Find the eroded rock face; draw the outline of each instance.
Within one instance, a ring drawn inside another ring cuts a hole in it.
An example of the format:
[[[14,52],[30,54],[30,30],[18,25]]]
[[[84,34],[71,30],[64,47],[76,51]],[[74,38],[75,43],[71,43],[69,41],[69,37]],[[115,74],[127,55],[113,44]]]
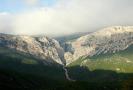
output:
[[[34,37],[23,35],[12,35],[0,34],[0,46],[8,47],[8,48],[12,49],[26,53],[30,54],[35,57],[43,60],[47,62],[54,63],[64,64],[65,63],[64,56],[64,51],[63,49],[58,42],[58,41],[49,38],[44,36],[40,37]]]
[[[58,41],[55,40],[44,36],[36,37],[29,36],[23,35],[12,35],[0,34],[0,46],[8,47],[8,48],[12,49],[26,53],[31,54],[31,55],[40,59],[44,60],[44,62],[54,63],[55,62],[63,65],[68,64],[76,60],[80,57],[82,56],[86,56],[90,57],[96,55],[108,53],[114,53],[118,51],[124,50],[130,46],[133,45],[133,26],[126,27],[122,26],[115,26],[117,27],[112,27],[103,29],[98,31],[81,37],[76,40],[77,41],[68,42],[64,44],[63,45],[63,49],[61,46]]]
[[[118,51],[124,50],[129,47],[129,46],[133,44],[133,26],[126,27],[122,26],[118,26],[114,27],[106,28],[105,29],[95,32],[79,38],[75,41],[71,43],[72,49],[73,49],[73,53],[71,53],[72,51],[65,53],[65,58],[67,63],[68,61],[68,64],[72,62],[82,56],[88,56],[90,57],[96,55],[108,53],[114,53]]]

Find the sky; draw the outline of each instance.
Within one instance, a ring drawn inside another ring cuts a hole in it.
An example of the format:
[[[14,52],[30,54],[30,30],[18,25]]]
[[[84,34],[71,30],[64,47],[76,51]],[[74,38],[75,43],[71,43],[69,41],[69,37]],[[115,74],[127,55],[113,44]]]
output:
[[[29,9],[39,7],[45,7],[49,6],[49,7],[56,3],[57,0],[0,0],[0,12],[6,12],[15,13],[23,11],[27,9]]]
[[[90,32],[101,29],[102,28],[113,26],[122,26],[120,25],[127,26],[131,26],[133,23],[133,17],[132,19],[133,13],[133,0],[0,0],[0,33],[17,34],[23,34],[36,35],[41,34],[55,36],[62,35],[66,35],[74,33],[83,32]]]

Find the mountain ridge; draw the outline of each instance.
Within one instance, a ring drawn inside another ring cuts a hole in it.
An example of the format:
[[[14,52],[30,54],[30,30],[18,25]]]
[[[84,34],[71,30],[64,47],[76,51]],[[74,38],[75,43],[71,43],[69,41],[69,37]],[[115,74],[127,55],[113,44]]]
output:
[[[4,34],[0,34],[0,46],[2,46],[19,51],[30,54],[31,55],[34,57],[45,60],[43,61],[45,62],[54,63],[54,62],[58,63],[62,65],[67,65],[71,63],[79,58],[83,56],[87,57],[91,57],[95,55],[110,53],[113,53],[124,50],[133,44],[133,26],[115,26],[106,28],[100,30],[80,37],[74,40],[64,42],[60,42],[54,39],[49,38],[45,36],[37,36],[19,35],[14,35]],[[61,45],[62,43],[66,45],[63,46]]]
[[[116,26],[114,27],[109,27],[98,31],[81,37],[76,40],[72,42],[68,42],[70,47],[68,48],[68,52],[64,53],[66,54],[64,55],[67,61],[66,61],[68,64],[74,61],[83,56],[90,57],[96,55],[108,53],[115,53],[115,52],[124,50],[129,47],[129,46],[133,44],[133,27],[131,26],[129,27],[128,25],[127,27],[121,26]]]
[[[49,62],[51,63],[56,62],[60,64],[64,64],[66,62],[64,61],[63,60],[63,55],[64,51],[62,47],[61,48],[59,43],[57,43],[59,42],[53,39],[51,39],[45,36],[38,37],[34,37],[26,35],[12,35],[4,34],[0,34],[0,46],[8,47],[6,48],[12,49],[26,53],[31,54],[32,56],[40,59],[44,59],[44,61]]]

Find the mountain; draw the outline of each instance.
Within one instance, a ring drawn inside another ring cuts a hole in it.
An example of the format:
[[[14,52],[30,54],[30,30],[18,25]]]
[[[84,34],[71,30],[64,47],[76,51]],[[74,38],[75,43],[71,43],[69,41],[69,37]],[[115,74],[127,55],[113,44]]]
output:
[[[64,56],[66,60],[67,65],[68,64],[74,61],[83,56],[86,57],[90,57],[100,55],[100,54],[113,53],[120,51],[122,51],[126,49],[133,44],[133,27],[131,26],[126,26],[128,27],[122,26],[114,26],[116,27],[111,27],[103,29],[98,31],[81,37],[76,40],[72,41],[73,42],[69,42],[65,43],[68,45],[66,45],[67,47],[67,51]]]
[[[43,36],[14,35],[4,34],[0,34],[0,89],[4,90],[3,88],[7,87],[12,88],[17,88],[17,90],[47,90],[122,90],[120,89],[127,90],[132,90],[133,76],[133,26],[115,26],[113,27],[109,27],[95,32],[75,35],[76,36],[62,37],[67,39],[65,40],[60,37],[56,40],[45,36]]]
[[[63,80],[65,79],[64,70],[63,70],[61,65],[57,63],[55,64],[44,64],[44,61],[39,59],[35,58],[28,54],[24,54],[19,52],[8,49],[9,48],[0,47],[0,71],[4,71],[5,72],[10,74],[10,72],[13,74],[12,72],[18,73],[22,75],[26,75],[25,74],[33,76],[44,77],[54,79],[63,79]],[[0,73],[1,75],[1,72]]]
[[[55,40],[47,37],[45,36],[36,37],[23,35],[14,35],[0,34],[0,46],[2,47],[6,47],[10,49],[15,50],[20,52],[29,54],[33,57],[40,59],[41,59],[45,62],[43,63],[54,63],[63,64],[65,63],[64,58],[64,51],[63,49],[58,42],[58,41]]]
[[[92,32],[78,32],[76,33],[72,33],[74,34],[60,36],[54,37],[53,38],[59,41],[61,44],[68,41],[75,40],[80,37],[88,34]]]
[[[117,52],[115,53],[108,53],[100,55],[89,57],[81,57],[77,60],[68,65],[68,67],[79,66],[82,68],[83,67],[85,67],[91,71],[100,70],[110,70],[114,71],[118,73],[133,73],[133,54],[132,56],[133,52],[133,45],[129,47],[126,50]]]
[[[17,90],[50,90],[54,88],[60,87],[66,80],[65,76],[64,71],[61,65],[57,63],[55,64],[51,63],[46,64],[46,62],[44,65],[44,61],[39,59],[35,58],[28,54],[24,54],[7,48],[5,47],[0,47],[0,90],[6,90],[10,89]]]
[[[0,46],[2,46],[18,51],[25,53],[27,53],[36,58],[42,59],[44,62],[45,63],[57,63],[63,65],[67,64],[67,65],[74,61],[83,56],[86,57],[90,57],[102,54],[110,53],[114,53],[120,51],[122,51],[126,49],[133,44],[133,27],[131,26],[113,26],[115,27],[111,27],[100,30],[96,32],[90,33],[86,35],[84,35],[80,37],[80,33],[76,36],[78,37],[74,36],[75,38],[70,39],[66,41],[60,42],[54,39],[49,38],[45,36],[35,36],[17,35],[12,35],[0,34]]]

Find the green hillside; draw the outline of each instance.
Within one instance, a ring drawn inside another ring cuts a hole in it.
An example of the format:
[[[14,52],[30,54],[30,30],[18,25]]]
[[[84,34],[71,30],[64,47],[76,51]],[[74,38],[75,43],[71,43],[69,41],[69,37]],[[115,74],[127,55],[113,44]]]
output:
[[[106,70],[110,70],[123,73],[133,73],[133,46],[131,46],[131,47],[123,51],[112,54],[106,54],[102,55],[94,56],[90,58],[86,58],[82,57],[78,60],[70,64],[68,67],[74,66],[78,65],[82,67],[86,67],[91,71],[98,70],[96,69]]]
[[[73,79],[77,81],[75,82],[67,81],[65,78],[64,72],[61,65],[53,65],[55,64],[48,66],[43,64],[42,60],[40,60],[33,58],[29,55],[20,53],[20,52],[13,51],[6,48],[1,47],[0,50],[0,90],[11,89],[16,90],[14,89],[21,90],[131,90],[133,81],[133,77],[132,68],[133,65],[129,62],[127,63],[122,59],[117,59],[119,55],[119,57],[127,58],[128,60],[132,60],[132,53],[133,49],[132,48],[128,49],[123,52],[121,52],[114,54],[103,55],[97,56],[90,58],[81,58],[67,67],[68,68],[69,76]],[[115,70],[111,68],[116,66],[120,66],[119,67],[127,69],[125,73],[121,70],[120,69],[118,74]],[[83,61],[87,60],[86,63],[82,64],[82,66],[80,65]],[[111,62],[110,59],[114,59]],[[111,64],[108,64],[110,60]],[[118,63],[119,60],[121,64]],[[126,64],[126,66],[122,66]],[[112,64],[115,63],[117,64]]]
[[[72,78],[79,80],[87,81],[98,82],[96,81],[101,82],[103,81],[107,82],[105,81],[109,82],[112,81],[116,82],[117,81],[130,80],[128,79],[133,80],[133,46],[132,46],[127,49],[123,51],[112,54],[101,54],[103,55],[94,56],[90,58],[82,57],[78,59],[78,60],[74,62],[69,65],[68,66],[69,74],[71,77]]]
[[[13,71],[17,72],[21,74],[26,74],[37,75],[37,76],[50,78],[57,79],[65,79],[64,72],[62,68],[63,67],[59,65],[55,65],[53,64],[49,66],[50,65],[43,65],[45,64],[41,61],[43,60],[40,60],[33,58],[29,55],[20,53],[20,52],[13,51],[6,48],[0,47],[0,69],[8,70],[9,71]]]
[[[61,83],[66,81],[64,71],[60,65],[56,64],[56,65],[54,64],[44,65],[43,61],[41,60],[36,59],[31,57],[30,55],[19,52],[14,51],[6,48],[0,47],[0,90],[10,89],[24,90],[47,90],[45,89],[51,90],[51,89],[60,87],[63,84]]]

